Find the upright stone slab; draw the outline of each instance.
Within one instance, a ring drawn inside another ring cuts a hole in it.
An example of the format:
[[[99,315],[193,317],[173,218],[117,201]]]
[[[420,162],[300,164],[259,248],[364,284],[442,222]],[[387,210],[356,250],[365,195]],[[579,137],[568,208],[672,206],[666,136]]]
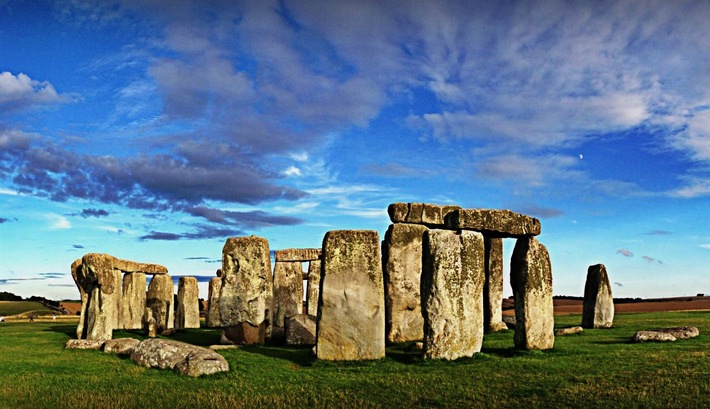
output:
[[[511,281],[515,302],[516,323],[514,339],[515,347],[521,349],[534,350],[544,350],[553,348],[554,342],[554,316],[552,292],[552,277],[550,259],[546,248],[533,237],[522,237],[517,240],[511,260]]]
[[[239,344],[253,344],[264,343],[267,337],[271,336],[271,324],[273,320],[273,282],[268,241],[263,238],[255,236],[228,238],[223,248],[222,271],[222,281],[219,305],[221,326],[224,327],[224,334],[231,342]]]
[[[221,327],[220,319],[219,300],[222,281],[222,277],[214,277],[209,280],[208,295],[208,308],[206,316],[206,327],[213,328]]]
[[[484,304],[484,327],[486,331],[495,332],[508,329],[506,325],[502,320],[503,277],[503,243],[501,238],[484,237],[485,249],[485,259],[486,277],[483,296]]]
[[[158,332],[162,332],[166,330],[174,328],[174,285],[171,277],[167,274],[153,275],[148,287],[146,305],[152,312],[152,316],[156,322]]]
[[[146,274],[141,272],[134,272],[132,273],[126,273],[123,277],[123,291],[122,314],[122,323],[124,329],[143,329],[144,315],[146,304],[146,297],[147,285]]]
[[[290,317],[297,315],[302,314],[303,304],[303,271],[301,261],[276,261],[274,269],[273,286],[273,300],[274,312],[273,337],[283,340],[285,324],[285,320]]]
[[[114,318],[114,329],[123,329],[124,326],[123,321],[123,272],[114,268],[114,281],[117,285],[115,296],[115,310],[116,312]]]
[[[179,330],[191,328],[200,328],[199,301],[199,293],[198,282],[195,277],[180,277],[178,284],[178,289],[175,319],[175,329]]]
[[[308,270],[307,293],[306,297],[307,307],[307,315],[317,316],[319,292],[321,275],[321,266],[322,264],[320,259],[316,260],[310,260]]]
[[[605,266],[601,264],[589,266],[586,280],[583,307],[582,326],[585,328],[610,328],[613,326],[614,312],[614,305],[611,287]]]
[[[484,330],[483,325],[483,289],[485,278],[484,255],[484,240],[482,234],[470,231],[457,232],[446,230],[429,230],[424,233],[421,287],[422,297],[422,311],[424,319],[424,357],[450,360],[471,356],[481,350]]]
[[[422,340],[424,323],[421,308],[420,283],[422,271],[422,239],[427,227],[421,225],[399,223],[390,225],[383,243],[383,261],[384,267],[386,319],[386,340],[392,343]]]
[[[325,360],[369,360],[383,358],[385,354],[385,333],[384,290],[379,239],[377,231],[352,230],[328,231],[323,240],[323,267],[321,279],[321,290],[317,324],[317,358]]]
[[[72,265],[72,274],[82,296],[82,314],[77,330],[77,337],[81,339],[104,340],[111,339],[113,330],[118,322],[118,314],[117,307],[122,284],[116,281],[117,276],[114,271],[113,264],[114,257],[107,254],[90,253],[84,256],[80,263],[76,260]]]

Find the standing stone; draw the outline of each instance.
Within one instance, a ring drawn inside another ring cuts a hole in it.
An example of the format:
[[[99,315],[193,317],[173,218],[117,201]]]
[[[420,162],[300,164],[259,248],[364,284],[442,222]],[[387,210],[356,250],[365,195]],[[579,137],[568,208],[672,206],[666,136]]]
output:
[[[171,277],[167,274],[162,274],[158,275],[154,275],[149,284],[148,288],[146,306],[152,310],[152,317],[156,320],[156,324],[159,332],[174,328],[174,285]]]
[[[126,273],[123,277],[122,323],[124,329],[142,329],[146,304],[146,298],[147,282],[145,273],[133,272],[135,273]]]
[[[123,272],[114,268],[115,282],[117,286],[115,297],[115,304],[116,302],[114,321],[114,329],[123,329],[124,326],[123,321],[123,287],[122,289],[123,281]]]
[[[457,232],[445,230],[429,230],[424,233],[421,287],[424,324],[424,357],[451,360],[463,357],[470,357],[481,350],[483,338],[483,288],[485,280],[484,253],[484,240],[482,234],[470,231]]]
[[[206,327],[213,328],[221,327],[220,319],[219,300],[222,282],[222,278],[220,276],[210,279],[208,290],[208,309],[206,317]],[[221,269],[220,274],[221,276]]]
[[[231,341],[237,344],[262,344],[271,334],[271,325],[273,318],[273,282],[271,270],[271,264],[268,241],[263,238],[255,236],[228,238],[223,249],[222,272],[222,281],[219,305],[221,326],[224,327],[224,334]]]
[[[77,326],[76,335],[77,339],[82,339],[84,335],[85,318],[87,315],[88,299],[88,295],[84,288],[90,286],[83,273],[82,266],[82,259],[76,259],[71,266],[71,274],[80,292],[81,304],[81,308],[79,322]]]
[[[316,260],[310,260],[308,270],[307,293],[306,297],[307,307],[307,315],[317,316],[319,292],[321,273],[321,266],[322,264],[320,259]]]
[[[584,296],[582,323],[583,328],[611,328],[613,324],[614,312],[614,305],[611,286],[608,277],[606,269],[603,264],[589,266],[586,280]]]
[[[369,360],[383,358],[385,354],[385,334],[384,289],[378,232],[374,231],[355,230],[328,231],[323,240],[323,267],[321,279],[321,291],[317,322],[317,358],[327,360]]]
[[[484,304],[484,329],[491,332],[495,332],[507,329],[507,325],[502,321],[503,277],[503,243],[501,238],[484,237],[485,249],[485,273],[486,277],[483,296]]]
[[[178,290],[175,320],[175,329],[179,330],[189,328],[200,328],[199,301],[199,293],[198,282],[195,277],[180,277],[178,284]]]
[[[383,245],[383,252],[384,276],[386,291],[386,341],[395,343],[422,340],[424,323],[421,309],[420,282],[422,271],[422,239],[427,228],[421,225],[396,223],[389,226]]]
[[[511,281],[515,302],[516,323],[514,341],[516,348],[530,350],[534,349],[543,350],[554,348],[554,316],[552,292],[552,280],[551,265],[547,249],[533,237],[528,236],[517,239],[511,262]]]
[[[275,264],[273,280],[273,304],[274,310],[273,337],[282,340],[284,335],[285,322],[288,318],[302,313],[303,305],[303,271],[301,261],[276,261]]]
[[[117,323],[118,317],[117,304],[118,296],[121,290],[121,285],[116,280],[117,276],[113,268],[113,257],[107,254],[90,253],[84,256],[79,264],[76,260],[72,265],[72,274],[82,295],[82,314],[77,330],[78,339],[103,340],[111,339],[113,330]]]

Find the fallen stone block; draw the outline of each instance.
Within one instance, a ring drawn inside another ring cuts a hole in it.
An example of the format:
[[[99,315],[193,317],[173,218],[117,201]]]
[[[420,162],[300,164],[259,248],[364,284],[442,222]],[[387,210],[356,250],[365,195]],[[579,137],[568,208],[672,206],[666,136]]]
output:
[[[555,336],[563,336],[568,335],[579,334],[583,332],[585,330],[580,326],[574,326],[572,327],[564,328],[560,329],[555,332]]]
[[[687,339],[697,337],[700,333],[698,328],[693,326],[686,326],[680,327],[663,328],[644,331],[639,331],[634,335],[633,339],[635,342],[658,341],[674,341],[678,339]]]
[[[129,356],[135,348],[140,342],[139,340],[132,338],[120,338],[116,339],[108,340],[104,343],[103,352],[108,353],[112,353],[121,356]]]
[[[229,371],[229,366],[224,357],[209,349],[172,340],[162,339],[146,339],[137,346],[130,355],[131,359],[141,366],[152,368],[171,369],[181,374],[194,377]]]
[[[304,314],[300,314],[287,318],[285,325],[285,343],[288,345],[316,345],[316,317],[314,316]]]
[[[641,342],[671,342],[676,341],[677,338],[671,334],[657,331],[637,331],[633,337],[633,341],[638,343]]]
[[[104,345],[106,341],[105,340],[83,339],[70,339],[65,343],[65,348],[70,349],[85,349],[100,350]]]

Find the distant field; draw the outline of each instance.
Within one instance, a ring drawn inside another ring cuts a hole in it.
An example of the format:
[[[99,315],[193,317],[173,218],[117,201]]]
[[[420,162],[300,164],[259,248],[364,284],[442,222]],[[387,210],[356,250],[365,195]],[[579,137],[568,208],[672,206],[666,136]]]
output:
[[[0,301],[0,316],[8,316],[32,312],[36,315],[51,314],[51,310],[38,302],[26,301]]]
[[[63,344],[74,335],[75,324],[56,322],[0,324],[0,408],[229,408],[407,408],[430,407],[475,408],[590,408],[594,407],[693,408],[710,407],[710,312],[618,313],[614,328],[606,330],[587,330],[581,335],[557,337],[554,350],[543,352],[526,352],[513,349],[513,331],[485,335],[482,353],[473,358],[451,362],[422,360],[419,353],[405,344],[387,347],[387,358],[372,362],[323,362],[315,359],[309,348],[253,347],[219,352],[230,362],[230,373],[195,379],[180,376],[172,372],[140,367],[130,360],[95,351],[65,350]],[[633,344],[628,341],[636,330],[694,324],[702,333],[697,338],[664,344]],[[170,338],[202,345],[218,343],[219,330],[200,329],[179,332]],[[579,324],[580,315],[556,316],[556,328]],[[143,338],[139,332],[116,331],[115,337]]]

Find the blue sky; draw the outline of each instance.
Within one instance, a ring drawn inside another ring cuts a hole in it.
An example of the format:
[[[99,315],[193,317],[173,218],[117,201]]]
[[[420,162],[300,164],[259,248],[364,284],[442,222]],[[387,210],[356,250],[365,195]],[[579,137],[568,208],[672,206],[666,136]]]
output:
[[[582,295],[588,265],[605,263],[618,297],[658,297],[710,293],[710,75],[710,1],[487,2],[459,1],[287,1],[271,2],[131,0],[0,1],[0,291],[57,298],[79,297],[69,273],[70,262],[88,252],[107,252],[117,257],[166,265],[173,275],[213,276],[226,237],[253,234],[268,238],[272,249],[320,246],[325,231],[339,229],[377,229],[382,238],[389,222],[385,209],[390,202],[456,203],[465,207],[506,208],[542,219],[541,240],[551,253],[555,294]],[[514,242],[507,241],[506,258]]]

